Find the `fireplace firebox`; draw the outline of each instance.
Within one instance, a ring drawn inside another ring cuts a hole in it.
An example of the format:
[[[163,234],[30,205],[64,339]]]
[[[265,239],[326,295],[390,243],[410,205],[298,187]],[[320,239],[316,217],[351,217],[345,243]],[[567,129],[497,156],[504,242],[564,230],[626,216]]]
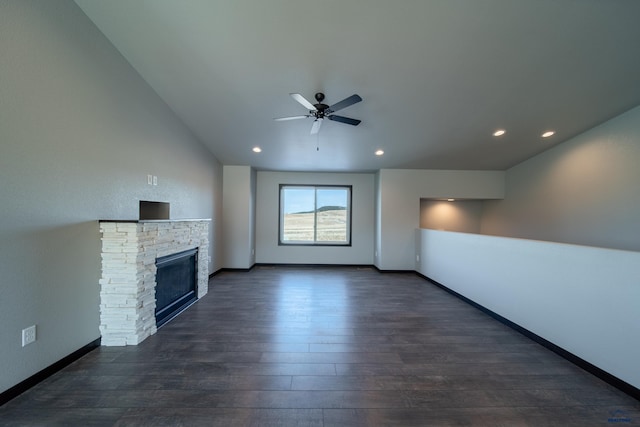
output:
[[[156,326],[159,327],[166,323],[197,300],[197,289],[198,273],[197,269],[198,261],[198,248],[192,249],[162,257],[156,259],[156,307],[155,311],[156,321]]]

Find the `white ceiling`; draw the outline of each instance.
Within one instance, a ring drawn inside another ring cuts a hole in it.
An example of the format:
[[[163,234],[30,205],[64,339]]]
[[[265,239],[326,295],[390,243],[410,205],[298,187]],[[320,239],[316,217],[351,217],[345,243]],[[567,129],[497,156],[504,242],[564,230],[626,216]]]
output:
[[[257,169],[307,171],[369,171],[385,168],[411,168],[503,170],[640,104],[640,0],[209,0],[76,0],[80,7],[169,106],[223,164],[253,166]],[[329,105],[357,92],[364,100],[338,114],[363,120],[357,127],[326,120],[318,136],[309,136],[312,119],[276,122],[272,118],[308,113],[288,95],[296,91],[311,101],[318,90],[324,92]],[[544,141],[539,135],[550,128],[558,133]],[[491,135],[499,127],[508,131],[499,139]],[[259,155],[250,151],[256,144],[264,149]],[[374,156],[376,148],[386,151],[383,157]]]

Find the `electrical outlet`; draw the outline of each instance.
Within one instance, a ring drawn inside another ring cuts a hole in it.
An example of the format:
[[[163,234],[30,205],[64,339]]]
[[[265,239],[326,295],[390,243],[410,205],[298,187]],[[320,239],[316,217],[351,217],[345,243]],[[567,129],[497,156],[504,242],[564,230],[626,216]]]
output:
[[[22,330],[22,345],[23,347],[36,341],[36,325],[33,325],[29,327]]]
[[[416,256],[416,261],[419,262],[420,260],[420,256],[418,253]]]
[[[156,186],[158,185],[158,178],[157,176],[153,176],[153,185]]]
[[[147,177],[147,183],[148,185],[152,185],[153,180],[153,176],[150,174],[148,174]]]

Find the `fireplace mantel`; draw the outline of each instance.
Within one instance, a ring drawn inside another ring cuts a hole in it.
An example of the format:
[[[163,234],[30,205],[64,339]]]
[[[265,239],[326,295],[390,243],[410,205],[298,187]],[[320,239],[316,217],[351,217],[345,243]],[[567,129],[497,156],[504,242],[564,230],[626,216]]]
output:
[[[186,219],[184,220],[99,220],[102,244],[102,275],[100,281],[100,329],[102,336],[102,345],[111,346],[137,345],[149,336],[156,332],[155,311],[156,258],[198,247],[198,299],[208,293],[208,238],[210,219]]]

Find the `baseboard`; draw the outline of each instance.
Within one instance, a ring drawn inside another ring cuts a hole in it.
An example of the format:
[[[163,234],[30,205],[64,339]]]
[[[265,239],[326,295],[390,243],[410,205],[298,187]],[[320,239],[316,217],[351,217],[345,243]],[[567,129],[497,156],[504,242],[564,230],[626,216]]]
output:
[[[209,279],[211,279],[215,276],[223,272],[249,272],[256,268],[268,269],[271,268],[305,268],[309,269],[316,268],[325,268],[329,267],[334,268],[345,268],[368,269],[374,269],[382,273],[375,265],[365,264],[304,264],[282,263],[255,263],[249,268],[221,268],[209,275]],[[408,273],[414,273],[411,271],[401,271]],[[400,272],[398,271],[384,271],[387,272]]]
[[[254,266],[258,268],[320,268],[346,268],[375,269],[376,267],[370,264],[309,264],[281,263],[256,263]]]
[[[381,269],[376,266],[374,266],[375,268],[379,273],[386,274],[392,273],[397,274],[413,274],[416,273],[412,270],[391,270]]]
[[[372,264],[325,264],[295,263],[256,263],[249,268],[222,268],[209,275],[209,279],[222,272],[248,272],[255,268],[325,268],[329,267],[334,268],[346,268],[369,269],[373,269],[384,274],[389,273],[412,274],[416,272],[412,270],[383,270]]]
[[[101,338],[99,338],[86,345],[28,378],[0,394],[0,406],[1,406],[36,385],[93,350],[101,345]]]
[[[248,272],[252,270],[256,265],[257,264],[253,264],[251,267],[247,268],[220,268],[214,272],[210,274],[209,275],[209,279],[210,279],[219,274],[225,272]]]
[[[248,272],[255,268],[325,268],[329,267],[334,268],[349,268],[372,269],[376,270],[381,273],[403,273],[413,274],[416,272],[412,270],[383,270],[372,264],[322,264],[300,263],[256,263],[249,268],[222,268],[211,274],[210,273],[209,279],[222,272]]]
[[[438,282],[416,271],[415,274],[431,283],[492,317],[500,322],[550,350],[577,366],[590,373],[634,398],[640,401],[640,389],[609,373],[570,352],[504,317],[481,305]]]
[[[221,268],[219,269],[214,272],[209,274],[209,279],[211,279],[215,276],[221,273],[224,270]]]
[[[217,274],[224,272],[250,272],[255,266],[255,264],[248,268],[223,268],[219,269],[216,273]]]

